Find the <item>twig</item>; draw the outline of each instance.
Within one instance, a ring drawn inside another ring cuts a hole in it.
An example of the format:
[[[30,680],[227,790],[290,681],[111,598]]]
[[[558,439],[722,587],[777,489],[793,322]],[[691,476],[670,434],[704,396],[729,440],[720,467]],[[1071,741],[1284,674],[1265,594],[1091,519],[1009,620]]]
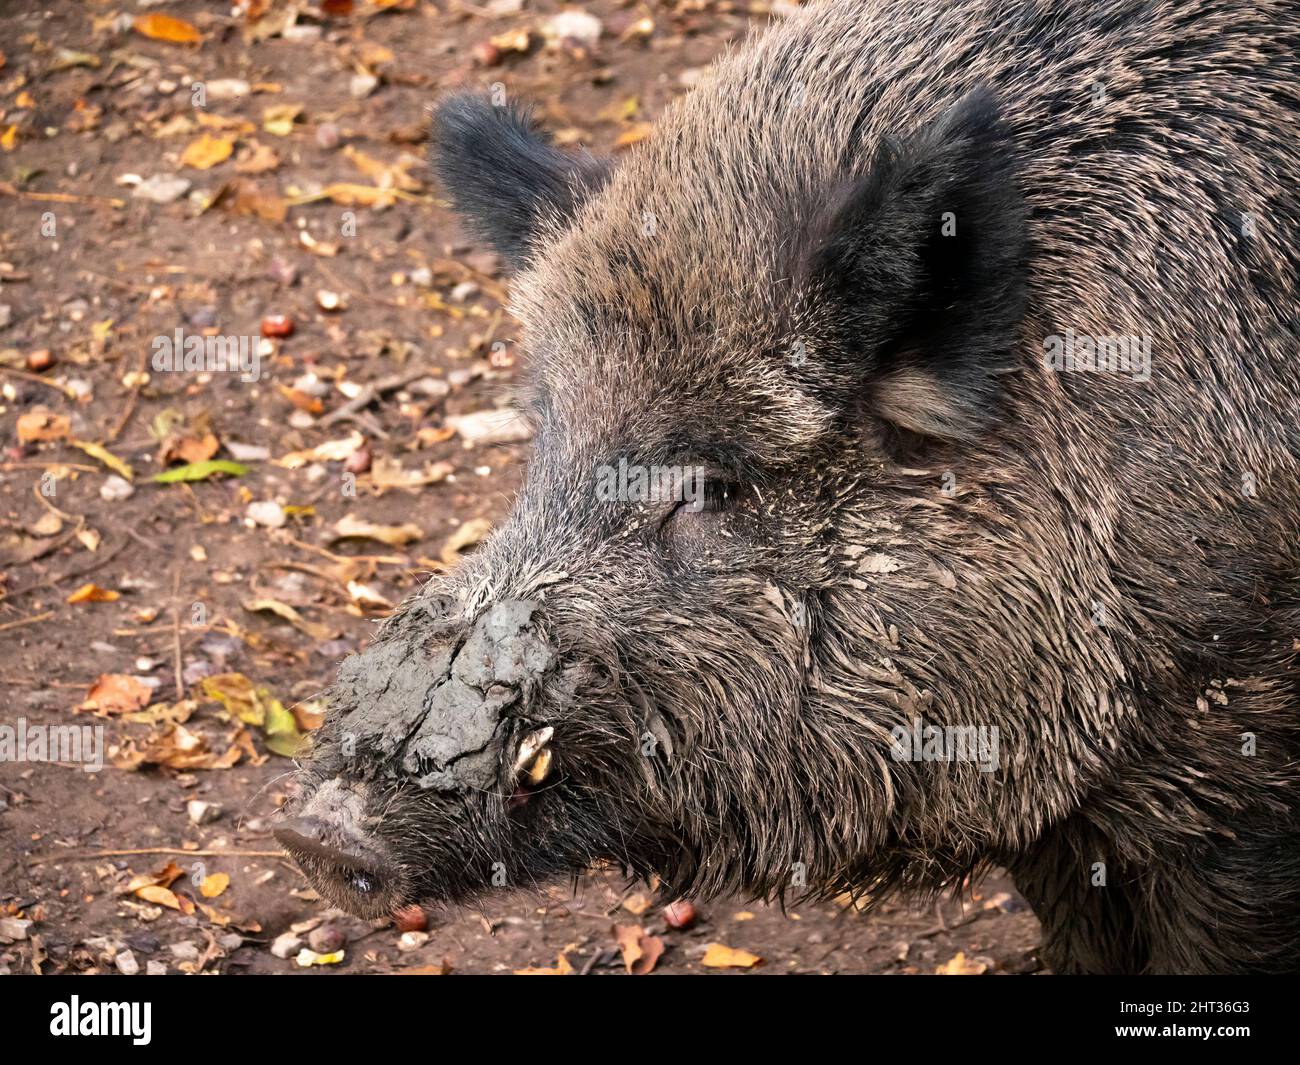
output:
[[[125,201],[116,198],[93,195],[82,195],[63,193],[47,193],[33,192],[17,189],[12,183],[5,181],[0,181],[0,193],[43,202],[69,203],[98,202],[117,208],[125,208]]]
[[[65,853],[53,852],[32,856],[27,859],[28,864],[32,865],[47,861],[76,861],[93,860],[101,858],[135,856],[158,854],[177,854],[204,857],[262,857],[283,858],[286,853],[282,850],[269,851],[251,850],[187,850],[183,848],[143,848],[135,849],[106,850],[80,853],[72,852]]]
[[[357,396],[320,419],[318,425],[327,426],[335,422],[355,415],[385,393],[401,387],[419,378],[429,374],[428,367],[410,368],[405,371],[365,385]]]
[[[46,462],[24,461],[15,461],[0,463],[0,469],[6,470],[27,469],[47,469],[53,466],[63,467],[81,472],[99,472],[103,467],[83,464],[71,463],[51,460]]]
[[[107,437],[106,444],[114,442],[128,423],[133,415],[137,405],[140,392],[143,386],[141,383],[145,366],[145,352],[141,349],[138,360],[136,379],[137,383],[132,387],[127,404],[121,416]]]
[[[172,602],[173,626],[173,644],[176,697],[178,701],[184,699],[183,666],[182,660],[181,631],[179,612],[179,595],[181,571],[179,562],[174,571]]]
[[[0,632],[41,622],[54,616],[54,611],[47,611],[47,612],[26,618],[0,624]]]
[[[66,397],[75,400],[78,396],[70,387],[48,379],[37,374],[7,366],[0,366],[0,370],[14,376],[40,384],[60,392]]]

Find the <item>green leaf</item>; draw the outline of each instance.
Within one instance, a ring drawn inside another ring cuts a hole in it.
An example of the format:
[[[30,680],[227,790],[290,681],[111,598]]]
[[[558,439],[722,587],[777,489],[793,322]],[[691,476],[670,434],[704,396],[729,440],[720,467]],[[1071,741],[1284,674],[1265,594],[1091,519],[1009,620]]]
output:
[[[207,460],[173,468],[155,475],[152,480],[159,483],[171,483],[204,480],[216,473],[222,473],[234,476],[240,476],[248,472],[249,468],[242,464],[227,460]]]

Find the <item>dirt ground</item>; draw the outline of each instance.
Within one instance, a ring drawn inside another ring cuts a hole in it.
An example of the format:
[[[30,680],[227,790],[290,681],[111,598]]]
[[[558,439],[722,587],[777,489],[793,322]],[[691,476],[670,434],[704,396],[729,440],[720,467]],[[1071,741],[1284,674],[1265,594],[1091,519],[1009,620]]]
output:
[[[0,31],[0,726],[91,726],[106,746],[102,772],[65,761],[0,761],[0,972],[94,972],[623,971],[964,973],[1036,971],[1037,923],[1003,877],[933,909],[890,905],[867,915],[833,902],[782,910],[737,902],[701,903],[694,927],[670,930],[639,887],[602,872],[542,894],[502,894],[477,913],[430,913],[427,930],[367,924],[326,911],[268,834],[298,737],[319,721],[319,694],[341,656],[362,646],[388,607],[474,542],[509,503],[527,442],[474,441],[471,415],[508,403],[517,357],[500,263],[465,240],[429,185],[420,147],[428,103],[447,85],[496,85],[533,100],[560,140],[599,152],[632,150],[655,115],[719,51],[774,15],[761,2],[594,3],[323,0],[316,4],[56,0],[8,6]],[[245,337],[259,373],[154,364],[179,328],[186,336]],[[182,468],[199,479],[160,484],[154,475]],[[209,460],[238,461],[245,470],[195,467]]]

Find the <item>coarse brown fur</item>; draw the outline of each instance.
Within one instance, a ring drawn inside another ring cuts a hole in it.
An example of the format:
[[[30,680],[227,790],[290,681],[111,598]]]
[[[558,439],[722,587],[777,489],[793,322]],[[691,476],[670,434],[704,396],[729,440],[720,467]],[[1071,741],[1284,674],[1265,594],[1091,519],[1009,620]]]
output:
[[[442,587],[463,630],[492,603],[529,601],[557,663],[501,717],[498,787],[426,789],[380,767],[363,729],[348,759],[337,751],[369,689],[353,680],[305,778],[364,780],[375,846],[400,873],[380,908],[419,894],[462,900],[500,881],[523,886],[606,858],[663,880],[667,895],[821,895],[944,890],[992,863],[1006,864],[1043,922],[1046,960],[1058,971],[1282,971],[1300,958],[1300,539],[1300,338],[1297,248],[1300,244],[1300,4],[1272,0],[840,2],[811,5],[724,60],[612,169],[554,151],[516,112],[454,100],[438,114],[434,160],[460,206],[522,266],[513,294],[533,363],[530,401],[537,448],[517,509]],[[701,464],[727,489],[726,502],[694,514],[653,502],[599,502],[592,471],[619,462]],[[1044,340],[1065,334],[1150,337],[1151,375],[1050,370]],[[997,727],[1000,763],[896,760],[893,730],[928,724]],[[508,762],[521,733],[552,725],[555,766],[546,786],[513,810]],[[378,641],[418,663],[430,648],[422,597],[387,624]],[[930,231],[949,210],[966,245],[949,259]],[[510,226],[493,225],[494,196]]]

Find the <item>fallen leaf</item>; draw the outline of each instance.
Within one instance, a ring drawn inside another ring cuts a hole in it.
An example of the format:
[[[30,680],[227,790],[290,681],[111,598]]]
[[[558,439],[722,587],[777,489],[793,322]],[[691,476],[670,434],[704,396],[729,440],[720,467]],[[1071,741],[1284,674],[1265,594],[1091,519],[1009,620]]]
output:
[[[277,195],[265,193],[252,182],[237,180],[225,183],[210,200],[204,210],[209,210],[219,206],[236,214],[254,217],[270,223],[282,223],[287,217],[288,202]]]
[[[92,685],[85,700],[74,709],[78,711],[88,711],[104,715],[131,713],[142,709],[149,704],[151,690],[134,676],[123,674],[103,674]]]
[[[296,964],[301,967],[332,965],[341,963],[345,957],[345,951],[341,950],[324,954],[318,953],[307,948],[303,948],[296,957]]]
[[[142,888],[148,886],[155,886],[168,887],[183,875],[183,870],[173,861],[169,861],[162,868],[151,874],[136,874],[121,891],[124,893],[135,894]]]
[[[264,730],[264,741],[267,749],[278,755],[288,758],[294,758],[300,751],[306,738],[298,727],[297,721],[293,713],[285,708],[279,700],[272,699],[268,705]]]
[[[406,191],[415,191],[421,188],[421,183],[406,171],[418,162],[414,157],[389,164],[374,158],[349,145],[344,147],[342,154],[379,188],[387,189],[394,188]]]
[[[980,975],[984,974],[989,967],[988,960],[981,958],[968,959],[963,952],[958,952],[955,956],[935,970],[937,975],[957,975],[961,976]]]
[[[717,968],[751,968],[762,963],[763,959],[759,956],[743,950],[736,949],[717,943],[709,943],[701,960],[701,964],[706,967]]]
[[[228,874],[222,873],[216,873],[203,878],[199,886],[200,893],[204,898],[211,899],[220,896],[229,886],[230,878]]]
[[[205,132],[200,137],[189,144],[181,155],[180,161],[181,165],[201,170],[205,170],[225,161],[231,156],[233,149],[233,140],[226,137],[214,136]]]
[[[275,170],[280,164],[279,156],[268,146],[254,140],[252,145],[241,151],[235,165],[235,172],[243,174],[259,174]]]
[[[556,966],[552,968],[527,968],[514,971],[514,975],[535,976],[545,976],[556,975],[561,976],[573,974],[574,970],[565,953],[561,952],[558,956]]]
[[[647,934],[638,926],[616,926],[615,933],[623,958],[626,971],[632,975],[645,975],[652,971],[664,950],[663,940]]]
[[[254,765],[265,763],[265,756],[258,756],[248,732],[242,726],[235,732],[227,749],[219,754],[209,749],[207,739],[179,724],[167,728],[162,734],[150,738],[139,750],[130,739],[119,749],[110,749],[110,757],[116,767],[133,772],[147,765],[157,765],[176,770],[216,770],[229,769],[238,763],[245,754]]]
[[[296,469],[314,462],[337,461],[345,461],[359,448],[364,444],[364,437],[357,431],[347,437],[323,443],[312,449],[290,453],[275,461],[277,465],[290,469]]]
[[[382,525],[370,522],[350,514],[340,519],[335,525],[333,539],[372,539],[393,546],[401,546],[420,539],[425,535],[420,527],[412,523],[400,525]]]
[[[183,908],[180,899],[170,889],[160,886],[148,885],[137,890],[134,894],[145,901],[149,902],[179,911]]]
[[[29,531],[33,536],[46,537],[57,535],[63,528],[63,521],[59,514],[52,511],[46,511],[37,521],[30,526]]]
[[[65,601],[69,604],[75,604],[89,602],[112,602],[120,598],[120,593],[116,591],[105,589],[92,582],[84,584],[68,596]]]
[[[97,443],[68,439],[70,444],[96,459],[128,481],[134,480],[134,475],[132,468],[125,462]]]
[[[310,638],[322,642],[331,638],[333,634],[327,627],[309,622],[292,606],[272,598],[249,599],[242,604],[244,609],[250,612],[269,612],[287,621]]]
[[[51,441],[66,438],[71,430],[71,419],[64,415],[39,410],[25,413],[19,416],[16,423],[17,436],[20,443]]]
[[[132,23],[133,29],[144,36],[173,43],[190,44],[201,44],[205,38],[199,30],[187,21],[161,13],[153,13],[144,15],[136,16]]]
[[[393,488],[412,490],[427,485],[441,482],[454,471],[454,465],[445,461],[432,462],[421,469],[406,469],[399,460],[383,456],[374,459],[366,482],[381,492]]]
[[[220,444],[215,434],[209,432],[200,437],[185,435],[169,435],[161,444],[159,462],[165,466],[179,459],[183,464],[192,465],[210,460],[219,449]]]
[[[265,721],[265,709],[262,702],[262,694],[270,695],[265,689],[259,690],[248,677],[241,673],[214,674],[202,679],[199,688],[204,698],[220,703],[226,711],[239,721],[261,727]]]
[[[292,132],[295,122],[303,110],[302,105],[286,104],[278,104],[264,109],[262,127],[267,132],[277,136],[287,136]]]
[[[241,476],[248,472],[248,466],[228,460],[209,460],[175,467],[155,475],[152,480],[159,483],[169,483],[204,480],[219,472],[232,476]]]

